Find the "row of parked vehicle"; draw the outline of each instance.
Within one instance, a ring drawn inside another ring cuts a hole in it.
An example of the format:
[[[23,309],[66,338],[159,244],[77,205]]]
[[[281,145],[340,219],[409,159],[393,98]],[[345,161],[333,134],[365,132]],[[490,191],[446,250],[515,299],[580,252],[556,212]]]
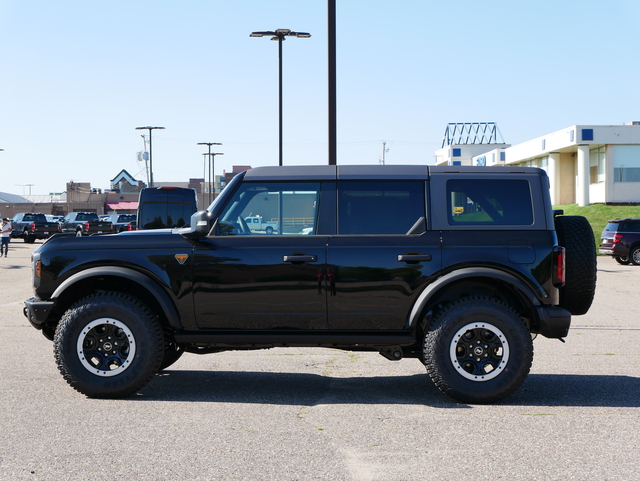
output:
[[[99,215],[94,212],[72,212],[63,217],[31,212],[16,214],[11,220],[13,228],[12,237],[23,238],[26,243],[32,243],[37,239],[46,239],[55,234],[64,233],[82,236],[146,229],[152,229],[182,227],[188,223],[192,214],[197,211],[197,200],[194,189],[174,187],[143,188],[140,195],[138,214],[119,214]],[[273,227],[265,227],[273,231]]]
[[[77,236],[108,233],[113,233],[136,229],[136,214],[116,214],[99,217],[96,213],[88,212],[77,212],[69,213],[65,217],[28,212],[16,214],[11,220],[13,230],[11,236],[15,238],[22,238],[27,243],[32,243],[37,239],[46,239],[55,234],[64,233],[73,234]]]

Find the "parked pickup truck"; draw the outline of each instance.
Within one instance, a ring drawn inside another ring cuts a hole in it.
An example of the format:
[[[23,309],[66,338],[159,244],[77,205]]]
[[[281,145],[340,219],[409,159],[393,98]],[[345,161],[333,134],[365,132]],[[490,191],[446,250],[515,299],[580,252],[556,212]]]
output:
[[[25,243],[32,243],[37,239],[47,239],[52,235],[60,232],[60,224],[54,221],[48,222],[44,213],[19,213],[14,216],[11,221],[13,230],[11,236],[14,237],[22,237]]]
[[[279,226],[277,222],[265,222],[261,216],[250,216],[245,218],[245,221],[250,231],[257,232],[264,232],[267,234],[273,234],[273,232],[278,232]]]
[[[72,212],[65,216],[61,225],[61,231],[68,233],[75,233],[76,236],[90,235],[94,234],[111,233],[112,231],[112,224],[108,221],[101,221],[96,213],[86,212]]]

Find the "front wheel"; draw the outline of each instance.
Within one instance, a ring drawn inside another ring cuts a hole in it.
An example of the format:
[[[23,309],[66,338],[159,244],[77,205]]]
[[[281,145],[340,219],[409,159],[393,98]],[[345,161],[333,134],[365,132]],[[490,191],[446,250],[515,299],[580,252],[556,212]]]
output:
[[[133,394],[146,385],[159,370],[164,355],[164,336],[158,321],[148,307],[134,297],[121,293],[105,292],[86,297],[75,304],[64,314],[57,327],[54,339],[54,349],[57,365],[64,378],[73,388],[89,397],[100,398],[119,398]]]
[[[423,351],[424,362],[430,377],[442,392],[463,403],[484,404],[499,401],[517,390],[529,373],[533,357],[533,345],[530,333],[522,318],[510,307],[499,301],[486,297],[470,297],[450,304],[437,313],[431,326],[424,338]]]
[[[628,256],[614,256],[615,261],[622,265],[627,265],[631,262]]]

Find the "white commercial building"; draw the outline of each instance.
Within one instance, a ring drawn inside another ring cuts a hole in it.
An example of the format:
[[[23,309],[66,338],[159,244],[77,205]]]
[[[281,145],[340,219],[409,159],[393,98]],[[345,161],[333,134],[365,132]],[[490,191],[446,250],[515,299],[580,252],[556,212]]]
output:
[[[593,203],[640,203],[640,121],[616,126],[592,125],[575,125],[514,146],[493,143],[477,144],[458,144],[450,143],[435,153],[437,165],[533,166],[544,169],[549,174],[552,204],[577,204],[583,206]],[[465,141],[466,139],[458,137],[454,141]]]

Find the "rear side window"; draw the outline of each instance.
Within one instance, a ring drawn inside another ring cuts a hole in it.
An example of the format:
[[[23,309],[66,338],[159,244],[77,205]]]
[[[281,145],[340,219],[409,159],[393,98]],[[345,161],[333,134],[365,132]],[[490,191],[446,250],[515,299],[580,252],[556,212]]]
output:
[[[338,235],[396,235],[419,234],[425,231],[425,187],[423,182],[416,181],[390,182],[344,182],[338,183]]]
[[[448,215],[449,225],[532,225],[534,221],[533,216],[532,198],[529,182],[525,180],[478,179],[447,180]]]
[[[632,221],[627,221],[613,224],[608,224],[606,230],[619,231],[617,232],[635,233],[640,232],[640,222]],[[608,227],[613,226],[611,229]]]

